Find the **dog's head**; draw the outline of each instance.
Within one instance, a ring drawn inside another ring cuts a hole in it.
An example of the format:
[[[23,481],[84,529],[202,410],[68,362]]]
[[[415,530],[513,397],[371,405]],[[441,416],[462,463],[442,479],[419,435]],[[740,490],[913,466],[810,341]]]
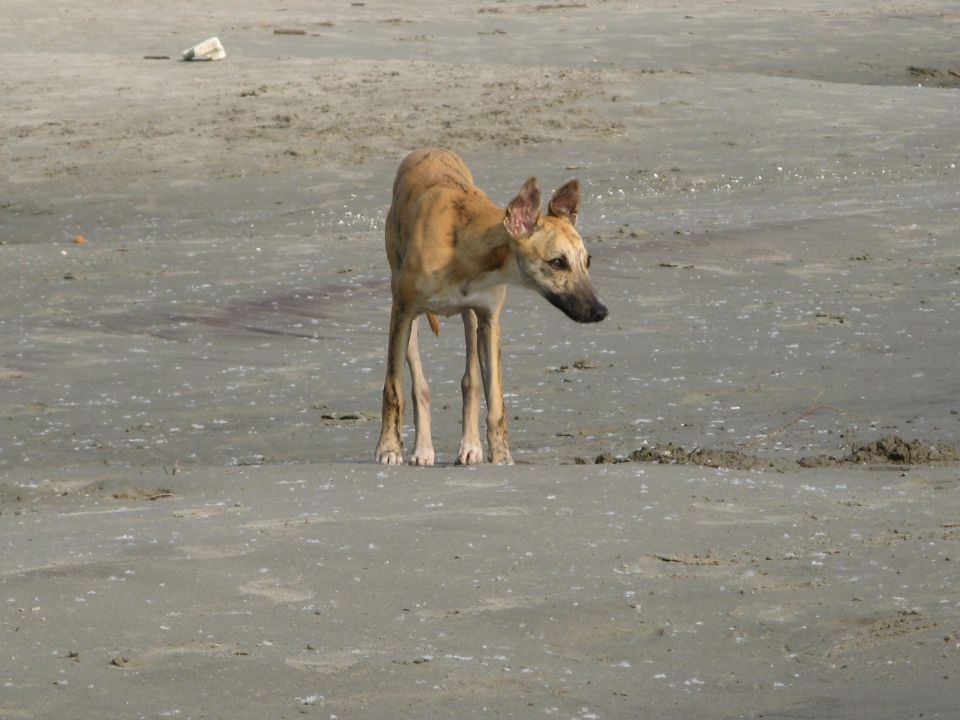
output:
[[[523,285],[539,293],[573,320],[584,323],[598,322],[607,317],[608,310],[598,299],[589,277],[590,257],[575,226],[580,202],[579,182],[573,179],[555,192],[548,205],[547,216],[541,215],[541,198],[536,179],[532,177],[525,182],[517,196],[508,204],[503,223],[509,235],[519,277]]]

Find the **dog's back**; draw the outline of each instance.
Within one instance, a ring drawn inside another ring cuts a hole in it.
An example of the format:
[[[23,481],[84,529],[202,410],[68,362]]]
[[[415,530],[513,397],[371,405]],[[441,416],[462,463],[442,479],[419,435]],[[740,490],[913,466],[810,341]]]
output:
[[[407,245],[415,235],[422,243],[435,234],[420,226],[429,220],[431,224],[452,227],[463,223],[462,211],[468,203],[472,205],[478,201],[492,204],[480,190],[475,187],[473,177],[463,160],[452,151],[441,148],[427,148],[412,152],[401,163],[394,181],[392,203],[386,219],[385,232],[386,250],[392,271],[397,271],[407,253]],[[455,204],[461,209],[461,217],[456,217],[454,211]]]
[[[402,162],[398,169],[393,188],[393,205],[408,205],[411,199],[433,186],[440,185],[457,188],[465,192],[474,185],[473,177],[463,160],[452,151],[441,148],[425,148],[410,153]]]

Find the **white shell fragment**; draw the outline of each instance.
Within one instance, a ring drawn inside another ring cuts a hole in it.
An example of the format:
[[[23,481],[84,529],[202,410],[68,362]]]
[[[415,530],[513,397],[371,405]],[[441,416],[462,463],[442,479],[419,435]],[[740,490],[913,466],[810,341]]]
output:
[[[225,49],[217,37],[212,37],[182,52],[182,57],[184,61],[206,61],[219,60],[226,57]]]

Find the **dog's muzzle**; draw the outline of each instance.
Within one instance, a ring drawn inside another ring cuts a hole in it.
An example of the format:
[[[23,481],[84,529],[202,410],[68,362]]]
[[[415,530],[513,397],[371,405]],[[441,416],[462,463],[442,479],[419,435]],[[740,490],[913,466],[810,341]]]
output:
[[[599,322],[605,319],[608,315],[608,311],[607,307],[598,301],[594,301],[591,307],[591,322]]]
[[[550,293],[545,296],[549,302],[562,311],[570,318],[581,323],[591,323],[603,321],[608,315],[608,309],[595,296],[585,299],[578,296],[563,295]]]

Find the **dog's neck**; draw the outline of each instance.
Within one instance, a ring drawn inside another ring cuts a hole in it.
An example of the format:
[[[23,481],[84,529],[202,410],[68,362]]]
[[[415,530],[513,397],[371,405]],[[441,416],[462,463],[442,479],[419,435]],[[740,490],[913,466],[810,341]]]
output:
[[[498,278],[495,284],[506,283],[520,286],[524,284],[518,269],[514,248],[514,242],[503,223],[504,211],[497,207],[497,214],[488,216],[485,228],[476,236],[475,247],[478,258],[478,266],[484,274],[489,274]]]

